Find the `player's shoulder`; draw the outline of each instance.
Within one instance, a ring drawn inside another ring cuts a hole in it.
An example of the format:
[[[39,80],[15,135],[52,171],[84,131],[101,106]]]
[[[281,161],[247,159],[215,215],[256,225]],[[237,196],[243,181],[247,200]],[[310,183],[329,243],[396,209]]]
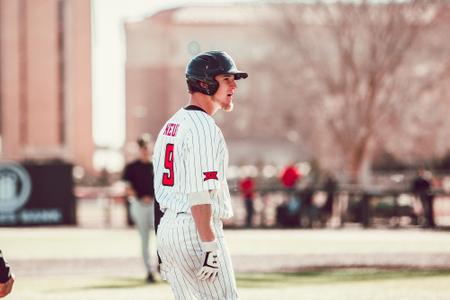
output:
[[[126,168],[130,169],[135,168],[138,164],[139,166],[139,161],[140,160],[136,159],[134,160],[133,160],[129,162],[126,164]]]
[[[159,131],[155,145],[157,145],[163,137],[171,136],[175,136],[175,133],[178,132],[179,127],[181,122],[182,124],[183,122],[182,110],[179,110],[173,114],[164,124]]]
[[[184,117],[189,120],[196,123],[200,122],[205,123],[211,123],[215,124],[215,122],[213,118],[205,111],[201,108],[197,106],[192,105],[188,105],[190,106],[187,106],[182,109]]]
[[[186,121],[189,125],[190,129],[194,130],[199,129],[204,132],[216,132],[217,130],[217,126],[214,119],[208,114],[204,111],[200,109],[189,109],[189,105],[188,107],[184,108],[184,117]]]
[[[188,140],[194,136],[205,136],[203,135],[217,136],[219,130],[213,118],[199,107],[191,105],[190,106],[184,107],[177,111],[164,125],[159,135],[162,136],[169,136],[180,141]]]
[[[136,163],[135,161],[131,161],[127,163],[126,163],[124,168],[123,171],[123,176],[125,179],[129,179],[130,176],[135,172],[136,168]]]

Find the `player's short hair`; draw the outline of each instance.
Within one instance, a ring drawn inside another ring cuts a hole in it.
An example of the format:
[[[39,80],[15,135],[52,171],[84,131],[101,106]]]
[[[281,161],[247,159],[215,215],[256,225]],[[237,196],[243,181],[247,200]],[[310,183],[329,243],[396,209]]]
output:
[[[151,137],[150,134],[146,133],[145,133],[138,138],[136,142],[140,149],[141,148],[147,148],[151,141]]]

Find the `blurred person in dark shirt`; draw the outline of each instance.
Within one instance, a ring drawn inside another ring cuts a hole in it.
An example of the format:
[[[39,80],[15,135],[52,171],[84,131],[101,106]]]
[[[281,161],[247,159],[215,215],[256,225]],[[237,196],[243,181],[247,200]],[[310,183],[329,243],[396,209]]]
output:
[[[123,174],[123,180],[127,182],[127,188],[126,192],[130,206],[131,217],[137,228],[141,239],[142,255],[147,273],[147,282],[151,283],[155,281],[152,271],[149,250],[150,231],[154,228],[154,200],[153,165],[150,159],[150,136],[147,133],[137,140],[137,144],[139,148],[139,158],[126,165]]]
[[[333,214],[334,196],[337,190],[338,185],[336,180],[332,174],[327,172],[326,177],[323,188],[326,193],[326,200],[324,205],[322,208],[322,213],[324,218],[328,221],[330,220]]]
[[[419,169],[417,176],[413,179],[411,187],[412,192],[421,202],[423,210],[423,214],[425,221],[425,226],[430,227],[434,227],[435,225],[433,211],[433,196],[431,190],[431,183],[427,176],[427,172],[423,169]]]

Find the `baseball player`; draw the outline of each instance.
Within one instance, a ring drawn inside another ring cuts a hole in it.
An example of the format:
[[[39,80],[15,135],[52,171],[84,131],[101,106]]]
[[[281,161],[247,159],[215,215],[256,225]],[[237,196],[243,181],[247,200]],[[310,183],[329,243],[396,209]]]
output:
[[[0,250],[0,298],[2,298],[9,294],[11,292],[14,282],[14,276],[11,272],[10,268],[8,264],[4,259],[2,255],[2,252]]]
[[[130,207],[131,216],[139,233],[141,240],[141,250],[144,263],[147,273],[146,281],[149,283],[155,282],[151,266],[151,261],[149,253],[149,245],[150,231],[154,226],[154,208],[153,165],[150,159],[150,135],[145,134],[136,141],[139,148],[139,158],[127,164],[122,175],[122,179],[127,182],[127,194]]]
[[[164,213],[157,232],[157,248],[162,261],[161,266],[161,277],[169,282],[176,299],[238,299],[234,273],[229,253],[224,238],[222,219],[230,218],[233,214],[226,177],[228,162],[228,151],[221,131],[212,117],[219,109],[231,111],[233,107],[232,99],[237,87],[236,80],[246,78],[248,74],[238,70],[233,60],[227,53],[220,51],[209,51],[195,56],[187,65],[186,78],[190,96],[189,105],[179,110],[165,123],[157,138],[153,159],[155,168],[155,197]]]

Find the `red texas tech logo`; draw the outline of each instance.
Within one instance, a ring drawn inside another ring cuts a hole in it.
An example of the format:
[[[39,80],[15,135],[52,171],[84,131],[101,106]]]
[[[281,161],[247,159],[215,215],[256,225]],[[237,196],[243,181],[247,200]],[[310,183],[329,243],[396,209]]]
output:
[[[217,173],[217,171],[214,171],[210,172],[203,172],[203,173],[205,177],[204,176],[204,181],[211,180],[218,180]]]

